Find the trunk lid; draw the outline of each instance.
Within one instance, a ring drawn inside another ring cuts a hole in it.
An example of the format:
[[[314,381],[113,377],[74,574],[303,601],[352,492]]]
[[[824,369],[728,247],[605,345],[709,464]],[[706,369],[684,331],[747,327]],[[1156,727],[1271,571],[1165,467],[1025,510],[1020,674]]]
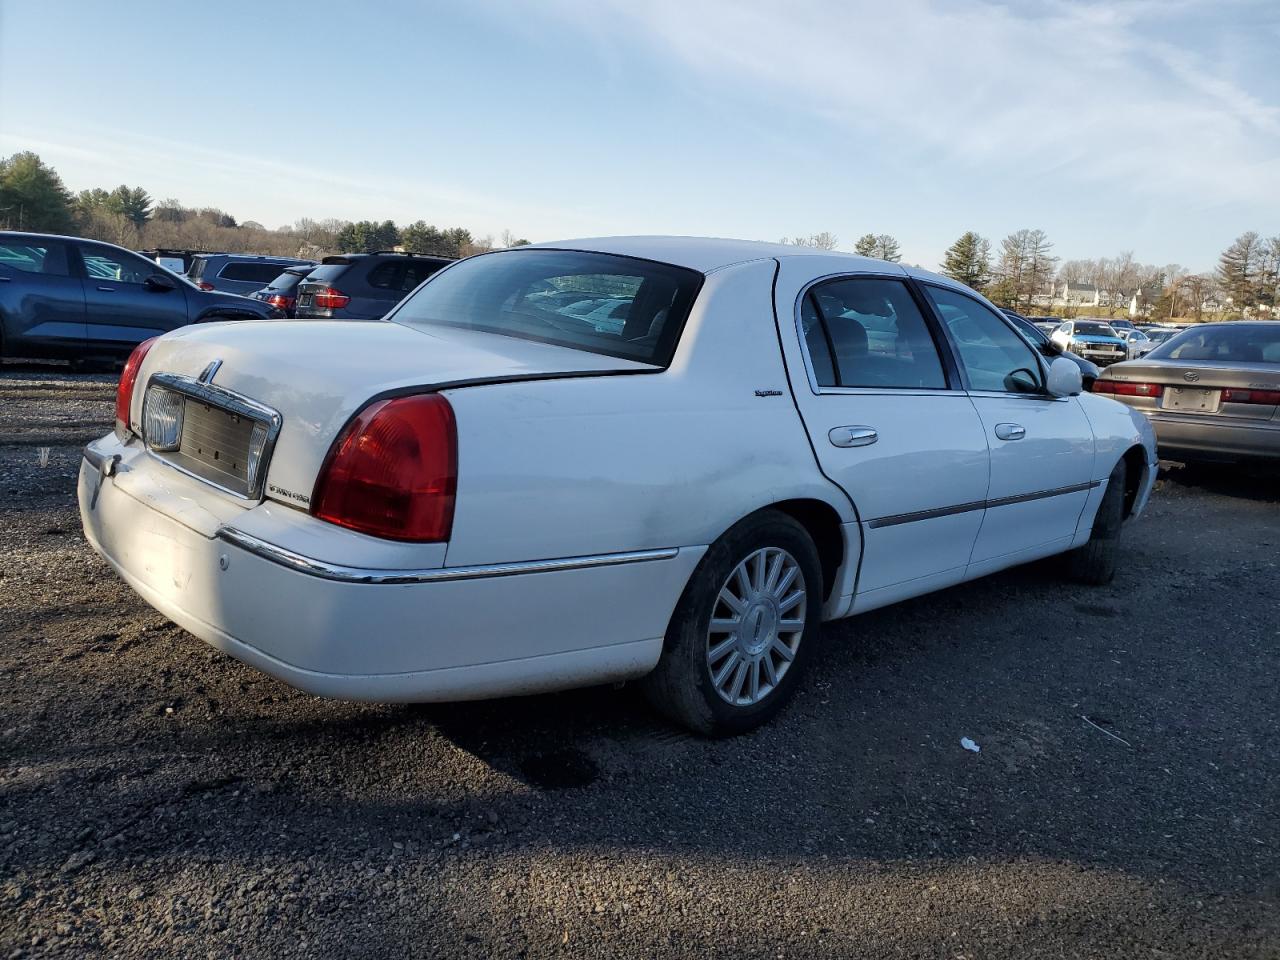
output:
[[[1226,389],[1249,391],[1280,391],[1280,365],[1263,362],[1165,360],[1142,358],[1111,366],[1105,377],[1112,380],[1161,384],[1165,389],[1161,397],[1146,404],[1149,408],[1196,415],[1217,415],[1252,420],[1270,420],[1277,416],[1277,405],[1254,403],[1236,403],[1224,401],[1222,391]]]
[[[377,394],[475,385],[486,382],[658,369],[647,364],[516,338],[448,327],[412,328],[383,321],[349,322],[253,321],[190,326],[159,339],[145,359],[135,399],[135,414],[139,413],[144,386],[153,374],[164,373],[196,378],[214,361],[221,361],[210,382],[280,413],[282,424],[266,475],[265,496],[293,506],[306,506],[328,447],[351,416]]]

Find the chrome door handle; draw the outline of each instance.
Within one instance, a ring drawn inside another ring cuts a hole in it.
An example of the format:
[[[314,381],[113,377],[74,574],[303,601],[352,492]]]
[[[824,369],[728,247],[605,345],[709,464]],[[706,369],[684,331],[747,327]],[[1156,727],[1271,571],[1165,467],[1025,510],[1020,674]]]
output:
[[[830,442],[837,447],[854,447],[870,445],[878,441],[878,434],[875,429],[864,425],[854,425],[850,426],[842,426],[831,429],[828,434]]]
[[[1000,423],[995,426],[994,432],[998,439],[1009,441],[1023,439],[1026,434],[1025,428],[1021,425],[1013,423]]]
[[[102,285],[98,285],[96,289],[99,291],[108,292],[115,292],[116,288],[110,286]]]

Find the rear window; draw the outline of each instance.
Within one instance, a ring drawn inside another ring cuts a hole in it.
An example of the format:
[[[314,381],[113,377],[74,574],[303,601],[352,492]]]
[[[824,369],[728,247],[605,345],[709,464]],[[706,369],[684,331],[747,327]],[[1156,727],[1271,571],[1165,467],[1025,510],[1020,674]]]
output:
[[[639,259],[599,253],[538,249],[500,252],[466,259],[440,274],[403,302],[390,319],[409,325],[459,326],[518,338],[539,341],[664,366],[670,363],[682,327],[703,280],[696,271]],[[584,310],[583,302],[613,302],[612,309],[598,313]]]
[[[301,281],[307,275],[305,271],[298,272],[292,271],[287,271],[280,274],[268,284],[267,289],[276,292],[288,292],[293,290]]]
[[[1188,361],[1222,361],[1244,363],[1268,362],[1280,364],[1280,323],[1268,324],[1242,324],[1238,326],[1214,326],[1203,328],[1190,328],[1167,340],[1147,354],[1147,359],[1164,359]]]
[[[199,281],[203,274],[204,269],[207,263],[207,259],[200,257],[195,257],[192,262],[187,274],[190,279],[195,282]]]
[[[236,261],[232,261],[225,265],[218,275],[220,279],[232,281],[243,281],[267,284],[274,280],[286,266],[285,264]]]
[[[348,262],[330,264],[324,264],[312,270],[306,278],[309,281],[332,283],[339,279],[351,266]]]

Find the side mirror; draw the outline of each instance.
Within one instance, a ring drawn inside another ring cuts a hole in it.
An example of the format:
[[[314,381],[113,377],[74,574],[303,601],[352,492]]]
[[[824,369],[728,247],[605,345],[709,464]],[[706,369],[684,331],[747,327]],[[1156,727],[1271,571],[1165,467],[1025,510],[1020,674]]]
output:
[[[167,292],[176,289],[176,284],[173,279],[162,274],[153,274],[146,277],[143,284],[146,289],[152,292]]]
[[[1083,391],[1083,382],[1080,367],[1073,361],[1065,357],[1057,357],[1050,362],[1048,371],[1047,386],[1048,392],[1055,397],[1066,397],[1080,395]]]

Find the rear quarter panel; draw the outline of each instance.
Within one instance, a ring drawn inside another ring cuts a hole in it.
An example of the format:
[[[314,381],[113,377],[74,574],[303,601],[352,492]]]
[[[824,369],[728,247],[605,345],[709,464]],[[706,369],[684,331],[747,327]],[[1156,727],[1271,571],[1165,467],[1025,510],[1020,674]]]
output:
[[[448,391],[458,424],[459,475],[456,513],[445,563],[463,565],[709,544],[739,519],[764,505],[792,498],[816,498],[832,505],[844,522],[855,518],[847,498],[819,472],[788,387],[771,306],[775,263],[771,260],[733,266],[709,275],[686,326],[671,367],[663,372],[488,385]]]

